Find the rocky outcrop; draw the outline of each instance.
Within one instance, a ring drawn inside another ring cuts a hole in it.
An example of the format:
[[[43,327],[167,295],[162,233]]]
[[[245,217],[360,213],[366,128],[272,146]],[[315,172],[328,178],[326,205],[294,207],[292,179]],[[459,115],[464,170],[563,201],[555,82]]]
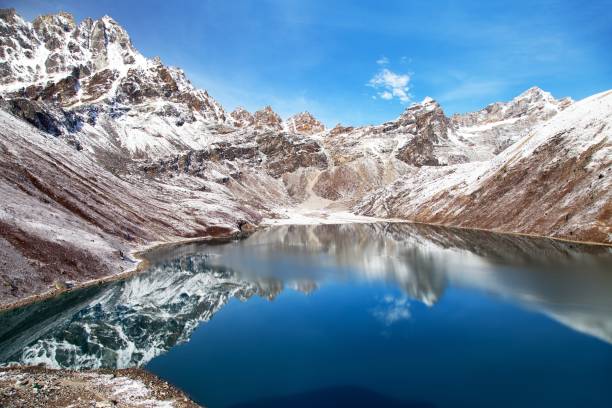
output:
[[[293,116],[286,120],[285,125],[286,130],[291,133],[294,133],[310,135],[318,133],[323,132],[325,129],[324,125],[315,118],[308,112],[302,112]]]
[[[39,129],[54,136],[58,136],[68,134],[80,125],[76,115],[54,106],[24,98],[16,98],[8,101],[3,101],[0,105],[5,110],[22,119]]]
[[[158,177],[168,174],[172,175],[187,174],[199,177],[205,177],[207,169],[211,168],[211,165],[226,161],[243,161],[253,166],[260,162],[259,150],[253,145],[232,145],[226,142],[220,142],[210,145],[208,149],[200,150],[191,150],[185,153],[151,162],[140,166],[141,170],[150,177]],[[218,178],[221,182],[225,183],[229,181],[230,175]],[[239,170],[231,173],[235,177],[240,175]]]
[[[261,152],[266,155],[265,165],[269,173],[275,177],[279,177],[284,174],[293,172],[302,167],[312,167],[320,169],[326,168],[328,164],[326,156],[321,145],[317,142],[311,139],[304,138],[297,135],[292,135],[281,133],[267,132],[257,136],[256,141]]]
[[[278,114],[272,110],[271,106],[266,106],[266,107],[254,113],[254,124],[256,129],[271,130],[282,130],[282,120]]]
[[[444,141],[448,141],[449,121],[442,110],[439,104],[429,97],[421,104],[416,104],[406,110],[398,119],[394,124],[403,128],[406,133],[413,135],[403,146],[399,147],[396,153],[397,158],[409,164],[419,167],[425,165],[431,165],[435,166],[440,164],[434,152],[434,146],[440,144]]]
[[[249,112],[245,109],[241,107],[237,107],[237,108],[229,114],[232,119],[234,127],[242,128],[254,126],[255,122],[255,117]]]

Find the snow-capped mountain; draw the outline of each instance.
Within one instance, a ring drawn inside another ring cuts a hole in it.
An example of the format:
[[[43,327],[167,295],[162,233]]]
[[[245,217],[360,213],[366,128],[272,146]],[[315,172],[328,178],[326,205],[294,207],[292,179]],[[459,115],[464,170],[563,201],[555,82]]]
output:
[[[245,226],[294,213],[349,211],[378,216],[607,243],[612,243],[611,114],[610,91],[580,101],[558,100],[538,88],[532,88],[508,102],[492,104],[480,111],[449,117],[432,97],[410,106],[396,119],[379,125],[356,127],[339,125],[329,130],[307,111],[283,120],[269,105],[253,114],[240,107],[228,114],[205,90],[195,88],[182,70],[164,65],[158,58],[146,58],[132,45],[128,33],[109,16],[78,22],[68,13],[37,17],[33,22],[25,22],[13,9],[0,11],[0,189],[4,205],[0,210],[0,227],[3,231],[0,249],[6,253],[7,267],[0,270],[7,284],[0,287],[3,303],[49,288],[56,277],[84,280],[130,267],[122,253],[155,242],[234,232]],[[49,259],[50,244],[58,255],[62,259]]]
[[[98,20],[87,19],[77,24],[72,16],[66,13],[38,17],[32,23],[26,22],[12,10],[3,11],[0,19],[3,35],[0,51],[3,56],[2,69],[5,74],[0,94],[10,102],[10,110],[56,134],[63,134],[87,151],[100,151],[120,157],[156,159],[183,151],[206,148],[210,143],[234,134],[236,129],[247,129],[252,132],[282,132],[304,135],[321,134],[326,128],[308,112],[302,112],[284,121],[268,106],[252,114],[240,107],[227,116],[223,109],[207,92],[193,87],[182,70],[162,64],[159,58],[147,59],[134,48],[127,32],[111,18],[106,16]],[[384,158],[387,151],[392,151],[394,157],[411,165],[440,165],[488,159],[519,138],[532,126],[551,117],[569,104],[569,100],[558,101],[539,89],[533,88],[508,103],[491,105],[480,112],[447,118],[439,104],[430,98],[410,107],[396,120],[382,125],[340,131],[338,127],[328,132],[323,139],[334,158],[367,156],[372,152]],[[40,115],[48,117],[41,121]]]
[[[209,127],[227,122],[226,115],[222,107],[205,91],[194,88],[181,69],[164,66],[159,58],[147,59],[134,48],[126,31],[110,17],[106,16],[98,20],[86,19],[78,24],[70,14],[64,13],[38,17],[32,23],[26,22],[13,11],[9,10],[0,14],[0,26],[3,34],[0,44],[2,79],[1,96],[13,101],[12,110],[26,118],[48,114],[49,105],[64,110],[63,114],[51,115],[46,126],[59,133],[70,134],[89,150],[103,149],[119,156],[124,150],[134,157],[172,153],[179,149],[200,148],[206,145],[210,132]],[[23,98],[36,104],[19,102]]]
[[[75,107],[100,102],[118,105],[128,104],[143,110],[176,117],[180,120],[193,121],[195,115],[199,115],[198,119],[214,122],[223,122],[227,119],[221,106],[203,91],[194,88],[181,69],[163,66],[159,58],[147,59],[134,48],[127,32],[108,15],[98,20],[86,19],[77,24],[72,15],[65,13],[37,17],[32,23],[26,22],[11,9],[1,13],[2,40],[0,47],[2,58],[2,94],[9,98],[20,97],[57,103],[64,107]]]
[[[557,100],[549,93],[544,91],[537,87],[532,87],[511,101],[504,103],[498,102],[490,105],[479,111],[461,115],[457,114],[452,116],[451,120],[456,130],[457,136],[471,144],[484,147],[493,155],[497,154],[524,136],[529,129],[538,124],[551,118],[575,102],[570,97]]]
[[[559,235],[572,239],[595,242],[609,242],[612,237],[612,195],[610,178],[612,174],[612,91],[607,91],[574,103],[550,119],[530,129],[525,136],[488,161],[441,167],[424,167],[412,170],[389,185],[365,198],[356,211],[370,215],[407,217],[417,221],[444,224],[452,221],[455,225],[468,227],[477,225],[488,230],[498,226],[516,232],[544,235]]]

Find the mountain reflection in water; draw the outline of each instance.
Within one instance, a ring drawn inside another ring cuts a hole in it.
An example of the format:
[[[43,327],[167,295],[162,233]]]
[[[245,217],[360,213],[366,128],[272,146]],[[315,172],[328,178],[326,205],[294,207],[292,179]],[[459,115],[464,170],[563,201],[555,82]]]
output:
[[[187,341],[200,322],[206,322],[232,298],[246,300],[255,295],[272,300],[287,287],[309,294],[329,282],[383,282],[400,287],[407,299],[386,298],[373,314],[388,323],[410,316],[408,298],[433,307],[443,297],[447,286],[474,289],[544,314],[573,329],[612,344],[612,255],[609,248],[568,243],[551,240],[401,223],[335,225],[276,227],[259,231],[245,240],[221,244],[192,243],[159,250],[148,255],[151,265],[148,271],[128,279],[100,287],[84,289],[0,315],[0,361],[4,364],[44,364],[48,366],[72,368],[141,366],[178,344]]]

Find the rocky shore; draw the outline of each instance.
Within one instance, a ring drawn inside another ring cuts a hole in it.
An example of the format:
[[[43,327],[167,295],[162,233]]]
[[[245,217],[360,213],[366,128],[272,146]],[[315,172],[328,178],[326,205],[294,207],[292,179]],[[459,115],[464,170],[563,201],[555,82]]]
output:
[[[181,391],[155,376],[141,369],[134,368],[114,370],[104,369],[83,371],[55,370],[38,367],[11,367],[9,368],[0,368],[0,406],[17,408],[62,407],[125,408],[145,408],[162,407],[193,408],[200,407]]]

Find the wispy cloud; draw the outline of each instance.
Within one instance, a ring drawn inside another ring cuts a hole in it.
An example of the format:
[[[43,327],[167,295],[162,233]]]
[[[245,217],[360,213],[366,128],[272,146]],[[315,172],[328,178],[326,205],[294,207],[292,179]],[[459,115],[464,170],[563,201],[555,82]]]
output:
[[[379,306],[372,311],[373,316],[382,322],[387,326],[390,326],[395,323],[402,320],[407,320],[411,318],[410,305],[409,300],[405,297],[395,297],[391,295],[386,295]]]
[[[379,65],[388,65],[390,62],[389,58],[385,57],[387,56],[383,56],[377,60],[376,63]]]
[[[409,85],[411,78],[409,74],[398,74],[386,68],[383,68],[369,80],[368,85],[379,91],[377,94],[381,99],[390,100],[396,97],[401,103],[406,103],[411,100],[411,96],[409,93]]]

